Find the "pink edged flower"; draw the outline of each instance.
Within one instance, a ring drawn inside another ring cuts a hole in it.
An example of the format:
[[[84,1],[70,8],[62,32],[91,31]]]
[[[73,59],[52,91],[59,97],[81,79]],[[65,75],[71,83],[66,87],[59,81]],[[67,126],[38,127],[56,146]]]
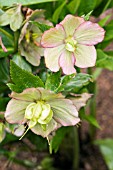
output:
[[[64,19],[63,21],[56,25],[56,27],[49,30],[45,31],[42,37],[41,44],[45,49],[44,53],[45,61],[46,65],[51,71],[56,72],[60,69],[60,66],[62,69],[64,74],[71,74],[76,72],[74,65],[81,68],[85,68],[94,66],[96,61],[96,50],[94,46],[95,45],[103,40],[105,32],[103,28],[101,28],[98,24],[90,22],[91,21],[86,21],[81,17],[76,17],[71,15],[67,15]]]
[[[46,90],[42,88],[27,88],[29,89],[25,89],[22,93],[18,93],[12,92],[10,96],[12,98],[8,104],[6,110],[5,115],[6,121],[12,124],[22,124],[27,123],[29,129],[35,133],[35,134],[40,135],[43,137],[48,137],[49,134],[54,131],[58,128],[62,126],[73,126],[80,122],[80,120],[78,117],[78,112],[75,106],[71,100],[67,99],[61,94],[55,94],[55,93],[48,90]]]

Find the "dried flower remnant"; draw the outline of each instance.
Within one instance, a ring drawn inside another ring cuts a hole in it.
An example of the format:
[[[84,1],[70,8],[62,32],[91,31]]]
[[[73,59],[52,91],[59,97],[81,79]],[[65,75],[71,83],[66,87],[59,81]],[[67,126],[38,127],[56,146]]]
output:
[[[52,71],[57,72],[60,68],[61,67],[65,75],[66,74],[71,74],[76,72],[74,65],[81,68],[85,68],[94,66],[96,61],[96,50],[94,46],[95,45],[103,40],[105,32],[103,28],[101,28],[98,24],[90,22],[91,21],[86,21],[81,17],[76,17],[71,15],[67,15],[64,19],[63,21],[56,25],[56,27],[44,32],[43,36],[42,37],[41,44],[45,49],[44,54],[46,66]]]
[[[48,90],[46,90],[42,88],[30,88],[25,90],[21,93],[17,93],[13,92],[10,96],[12,98],[10,102],[8,103],[5,114],[5,117],[8,122],[14,124],[16,123],[21,124],[27,123],[29,129],[38,135],[40,135],[44,137],[48,137],[49,134],[57,129],[62,126],[73,126],[80,122],[76,108],[71,100],[67,99],[61,94],[56,94]]]

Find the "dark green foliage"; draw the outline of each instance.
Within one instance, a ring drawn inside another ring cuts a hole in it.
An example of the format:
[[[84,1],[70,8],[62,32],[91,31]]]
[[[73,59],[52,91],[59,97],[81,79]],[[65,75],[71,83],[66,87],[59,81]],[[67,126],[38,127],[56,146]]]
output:
[[[10,99],[7,97],[0,97],[0,111],[5,111],[7,103],[8,103]]]
[[[61,72],[59,71],[60,72],[52,73],[51,73],[47,75],[47,79],[45,84],[45,88],[53,91],[57,91],[58,87],[59,87],[60,83]]]
[[[16,54],[14,55],[12,60],[21,68],[30,72],[32,72],[30,64],[21,56],[18,54]]]
[[[66,90],[64,91],[72,92],[76,92],[82,88],[82,87],[88,85],[91,81],[92,83],[93,79],[91,75],[82,73],[79,73],[67,83],[64,88]]]
[[[0,61],[0,84],[2,82],[3,83],[7,83],[9,79],[9,67],[8,60],[5,58],[1,58]]]
[[[98,58],[97,59],[96,66],[99,67],[108,69],[112,71],[113,71],[113,53],[110,54],[110,53],[107,54],[100,49],[98,49],[97,52]]]
[[[98,122],[95,117],[96,116],[94,116],[90,114],[89,115],[85,114],[84,109],[83,107],[80,111],[80,118],[83,120],[85,120],[97,128],[100,128],[101,130],[101,128]]]
[[[69,2],[69,4],[67,6],[68,9],[71,14],[75,14],[77,11],[80,5],[81,1],[82,0],[71,0],[71,2]]]
[[[31,0],[33,1],[29,0],[12,0],[8,1],[10,0],[4,0],[6,1],[2,0],[0,2],[0,6],[10,6],[14,4],[15,3],[21,3],[23,5],[29,5],[41,3],[48,2],[56,1],[54,0]]]
[[[0,36],[2,40],[2,42],[6,48],[7,50],[7,52],[4,52],[2,48],[1,47],[0,45],[0,58],[6,57],[13,53],[14,51],[14,42],[11,30],[9,30],[9,29],[4,27],[4,30],[1,26],[0,29]]]
[[[50,29],[51,28],[53,27],[45,24],[43,24],[39,22],[33,21],[29,21],[38,27],[41,31],[43,33],[45,31]]]
[[[42,81],[38,76],[34,76],[34,75],[27,71],[22,69],[18,66],[12,61],[10,63],[10,70],[11,78],[14,84],[8,83],[8,87],[13,91],[18,92],[22,92],[24,89],[33,87],[37,88],[35,87],[44,87],[44,85]]]
[[[109,169],[109,170],[113,170],[113,139],[108,139],[110,138],[106,139],[102,139],[94,141],[94,144],[98,145],[102,154],[105,161]]]
[[[61,143],[65,136],[69,131],[71,127],[61,127],[61,128],[57,130],[55,135],[50,142],[50,152],[51,154],[53,150],[55,153],[58,151],[58,150]]]

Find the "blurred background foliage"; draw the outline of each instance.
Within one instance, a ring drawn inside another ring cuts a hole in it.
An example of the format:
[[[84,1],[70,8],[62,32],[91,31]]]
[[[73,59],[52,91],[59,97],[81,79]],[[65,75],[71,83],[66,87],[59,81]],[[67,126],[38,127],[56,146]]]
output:
[[[6,132],[7,131],[4,126],[3,113],[9,100],[8,94],[10,93],[10,90],[6,84],[11,83],[9,71],[9,63],[10,57],[21,69],[16,68],[14,69],[18,77],[18,72],[20,72],[22,76],[24,74],[22,70],[23,68],[28,71],[38,75],[45,82],[46,80],[46,87],[49,89],[55,89],[54,82],[59,81],[59,74],[53,74],[45,71],[42,65],[40,67],[42,68],[42,72],[38,74],[36,72],[36,68],[32,66],[24,59],[16,53],[15,40],[15,36],[13,31],[7,26],[3,27],[0,27],[0,35],[4,44],[8,51],[5,54],[0,46],[0,134],[2,137],[0,141],[2,141],[0,145],[0,154],[6,156],[10,163],[12,161],[25,167],[38,170],[56,170],[55,165],[60,169],[61,163],[63,158],[59,159],[59,155],[65,155],[66,159],[71,165],[69,168],[76,170],[79,166],[79,152],[80,152],[77,129],[73,129],[72,127],[64,128],[59,129],[56,134],[51,143],[53,151],[53,155],[49,155],[47,141],[41,137],[37,136],[30,132],[26,135],[25,139],[22,139],[22,144],[20,145],[19,137],[17,137],[11,134]],[[28,7],[34,10],[37,9],[45,9],[45,17],[52,22],[54,25],[64,19],[67,14],[71,14],[80,16],[84,15],[87,19],[89,18],[100,24],[106,31],[105,37],[103,42],[96,46],[97,50],[97,55],[96,70],[88,69],[87,71],[88,75],[80,72],[82,71],[77,68],[78,73],[76,77],[72,80],[70,76],[64,76],[61,81],[63,86],[61,88],[65,90],[65,95],[67,91],[75,93],[89,92],[94,94],[92,98],[88,103],[87,107],[91,106],[90,107],[89,115],[84,114],[86,109],[81,109],[80,112],[81,119],[88,121],[90,125],[89,133],[90,139],[90,143],[92,144],[98,145],[109,170],[113,170],[113,139],[107,139],[99,140],[95,141],[95,134],[96,128],[100,128],[100,127],[96,119],[96,104],[97,86],[96,81],[101,72],[103,68],[113,71],[113,48],[108,51],[107,46],[113,42],[113,14],[109,13],[102,17],[103,13],[112,8],[113,8],[113,0],[48,0],[4,0],[0,0],[0,15],[10,6],[15,3],[21,3],[23,6]],[[24,159],[19,159],[23,153],[23,151],[28,153],[28,155],[34,152],[38,154],[40,158],[37,166],[37,161],[32,159],[33,155],[28,160],[28,157]],[[12,150],[8,147],[11,146]],[[16,71],[18,69],[17,74]],[[79,127],[79,131],[81,130]],[[43,64],[43,58],[42,61]]]

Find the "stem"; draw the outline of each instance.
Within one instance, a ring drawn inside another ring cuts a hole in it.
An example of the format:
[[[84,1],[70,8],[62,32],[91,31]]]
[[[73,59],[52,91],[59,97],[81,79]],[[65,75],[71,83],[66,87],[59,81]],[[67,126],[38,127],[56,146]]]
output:
[[[95,80],[92,85],[91,83],[90,89],[89,87],[89,92],[93,94],[93,96],[90,102],[90,107],[89,105],[90,109],[90,115],[94,117],[96,120],[96,103],[97,89],[97,84]],[[89,132],[91,140],[93,140],[95,136],[96,132],[96,128],[97,129],[94,125],[90,124],[90,127]],[[93,73],[91,68],[88,68],[88,73],[92,75]]]
[[[79,142],[78,131],[77,127],[73,127],[73,137],[74,135],[73,144],[73,165],[72,169],[74,170],[78,170],[79,168]]]
[[[19,36],[19,32],[18,29],[15,33],[14,31],[14,52],[15,54],[18,50],[18,42]]]
[[[96,120],[96,101],[97,91],[97,87],[96,82],[94,82],[93,89],[93,95],[90,105],[90,113]],[[94,138],[96,133],[96,129],[97,129],[95,126],[90,124],[90,130],[89,131],[91,139],[92,141]]]
[[[11,40],[13,46],[14,42],[13,44],[14,41],[13,36],[6,31],[4,29],[0,28],[0,32],[2,32],[4,34]]]
[[[102,12],[103,14],[104,10],[105,12],[111,2],[111,0],[108,0],[108,1],[105,6]]]
[[[93,74],[93,79],[96,81],[98,77],[99,77],[102,72],[103,69],[101,68],[96,68],[96,69]]]

